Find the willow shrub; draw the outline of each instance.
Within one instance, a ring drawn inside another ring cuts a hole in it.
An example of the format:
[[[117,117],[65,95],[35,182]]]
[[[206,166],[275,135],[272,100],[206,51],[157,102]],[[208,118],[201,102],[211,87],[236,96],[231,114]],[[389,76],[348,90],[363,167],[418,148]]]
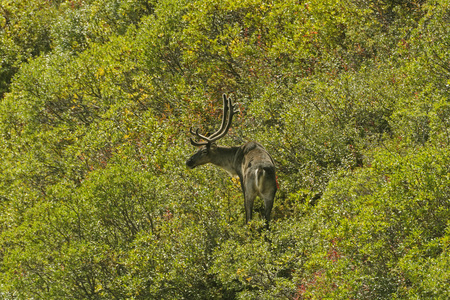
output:
[[[317,208],[321,219],[318,226],[323,243],[322,250],[315,253],[308,262],[309,277],[304,277],[302,294],[324,297],[343,298],[354,297],[358,298],[415,297],[436,296],[446,292],[444,280],[430,281],[428,272],[439,273],[444,279],[449,277],[448,271],[438,270],[438,264],[446,264],[448,253],[448,220],[450,215],[449,162],[450,157],[445,148],[418,148],[403,156],[385,151],[381,151],[375,155],[370,167],[351,173],[344,173],[336,179],[332,181]],[[325,284],[328,289],[322,289]]]

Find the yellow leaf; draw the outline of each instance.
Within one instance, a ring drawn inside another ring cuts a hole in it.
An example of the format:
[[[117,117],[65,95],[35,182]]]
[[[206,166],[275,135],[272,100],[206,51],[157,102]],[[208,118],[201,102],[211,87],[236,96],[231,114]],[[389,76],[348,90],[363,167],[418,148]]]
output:
[[[100,67],[97,72],[96,75],[97,78],[104,75],[105,73],[104,69]]]

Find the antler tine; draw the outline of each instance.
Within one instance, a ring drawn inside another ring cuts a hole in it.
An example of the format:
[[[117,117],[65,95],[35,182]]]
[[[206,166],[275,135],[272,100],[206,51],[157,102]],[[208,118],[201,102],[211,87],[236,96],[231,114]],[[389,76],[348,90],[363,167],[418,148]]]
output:
[[[190,141],[193,146],[202,146],[207,145],[211,142],[198,142],[193,140],[193,138],[190,138]]]
[[[205,142],[199,142],[195,141],[191,138],[190,137],[191,143],[192,145],[196,146],[200,146],[210,144],[212,141],[207,137],[199,133],[199,129],[197,128],[195,132],[193,131],[193,127],[190,127],[190,132],[191,134],[196,136],[200,138],[201,139],[205,140]]]
[[[211,135],[210,135],[209,139],[213,139],[217,141],[216,136],[221,135],[226,124],[229,107],[229,98],[227,98],[226,94],[223,94],[223,109],[222,120],[221,125],[218,131],[217,131]]]
[[[226,94],[223,94],[224,108],[224,110],[222,122],[220,129],[215,133],[211,136],[209,138],[210,140],[215,141],[221,138],[226,135],[231,125],[232,121],[233,114],[235,113],[235,105],[232,104],[232,102],[231,98],[227,97]],[[227,119],[227,114],[229,114],[228,118]]]
[[[210,142],[210,138],[207,137],[199,133],[199,128],[197,128],[195,132],[192,130],[192,126],[190,129],[190,133],[199,137],[199,138],[207,141]]]
[[[237,112],[237,110],[235,110],[236,104],[233,105],[231,99],[226,96],[226,94],[223,94],[223,112],[221,125],[219,129],[208,137],[203,135],[199,133],[199,129],[198,128],[194,131],[192,127],[190,129],[190,133],[205,141],[206,142],[200,142],[194,141],[191,137],[191,144],[195,146],[199,146],[206,145],[210,144],[226,135],[231,125],[232,121],[233,114]]]

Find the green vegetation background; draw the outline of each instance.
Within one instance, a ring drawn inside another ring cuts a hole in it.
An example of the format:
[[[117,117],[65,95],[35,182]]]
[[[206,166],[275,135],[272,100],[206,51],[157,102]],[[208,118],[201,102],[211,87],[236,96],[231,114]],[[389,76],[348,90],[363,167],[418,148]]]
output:
[[[0,299],[450,299],[450,4],[448,0],[312,0],[308,1],[214,0],[0,0]],[[220,94],[227,93],[239,104],[240,112],[222,145],[238,145],[250,140],[260,141],[275,158],[280,188],[275,201],[271,231],[258,231],[263,222],[258,215],[249,226],[244,226],[243,200],[238,183],[211,165],[188,171],[184,162],[195,150],[188,142],[188,128],[195,125],[206,131],[215,130],[221,114]]]

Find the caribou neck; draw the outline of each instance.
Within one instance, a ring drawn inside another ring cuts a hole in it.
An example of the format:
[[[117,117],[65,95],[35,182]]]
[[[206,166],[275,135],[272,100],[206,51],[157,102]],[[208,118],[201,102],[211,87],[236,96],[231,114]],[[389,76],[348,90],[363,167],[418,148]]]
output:
[[[228,172],[231,176],[239,176],[240,172],[241,171],[236,169],[236,155],[240,148],[241,147],[229,147],[217,146],[217,147],[216,151],[217,155],[214,155],[211,159],[211,163],[223,169]]]

